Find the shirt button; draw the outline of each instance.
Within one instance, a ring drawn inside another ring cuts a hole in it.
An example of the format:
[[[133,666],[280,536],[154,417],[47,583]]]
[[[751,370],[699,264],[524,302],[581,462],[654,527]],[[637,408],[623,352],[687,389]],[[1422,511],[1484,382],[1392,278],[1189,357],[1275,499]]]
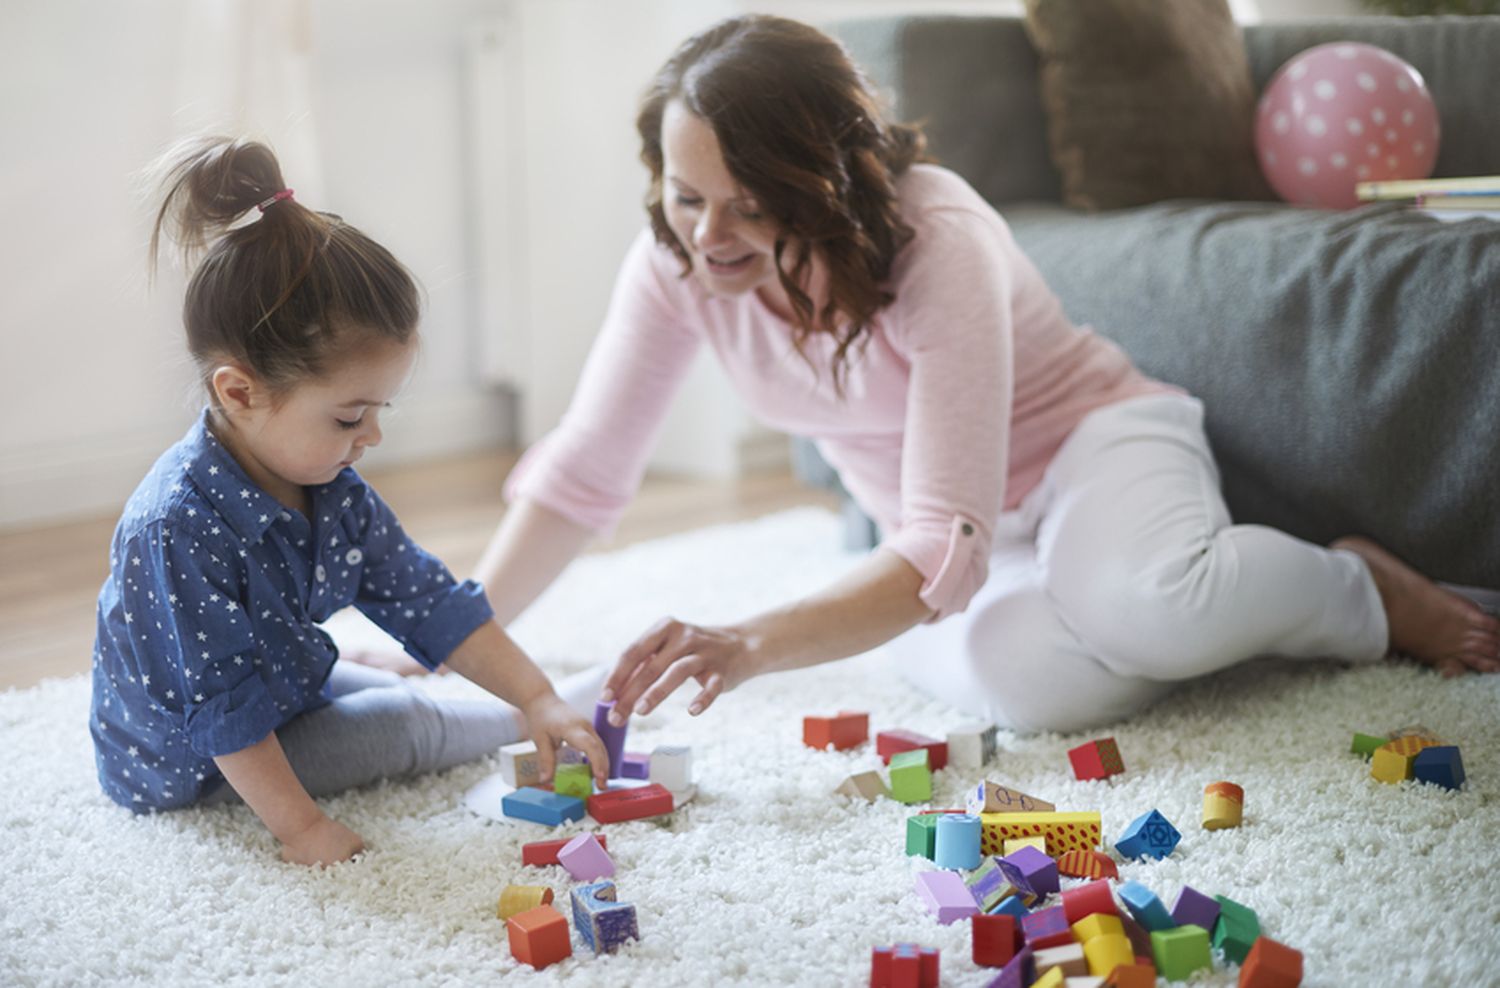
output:
[[[974,534],[974,529],[971,523],[964,522],[961,527],[962,534],[966,536],[970,536]]]
[[[352,548],[346,553],[345,560],[348,565],[357,565],[362,561],[363,557],[362,549]]]
[[[321,583],[326,581],[326,572],[323,565],[320,564],[316,567],[315,574],[316,581]]]

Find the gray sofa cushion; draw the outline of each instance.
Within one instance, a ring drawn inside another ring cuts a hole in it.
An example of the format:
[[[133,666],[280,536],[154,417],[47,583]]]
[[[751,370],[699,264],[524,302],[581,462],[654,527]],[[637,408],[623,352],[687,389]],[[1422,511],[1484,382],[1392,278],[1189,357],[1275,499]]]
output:
[[[1120,342],[1146,373],[1184,386],[1203,399],[1228,501],[1237,521],[1266,523],[1321,544],[1348,532],[1372,535],[1427,572],[1453,582],[1500,588],[1500,223],[1477,219],[1453,225],[1385,204],[1339,214],[1267,204],[1176,202],[1089,216],[1049,204],[1005,209],[1019,243],[1062,299],[1070,316]]]

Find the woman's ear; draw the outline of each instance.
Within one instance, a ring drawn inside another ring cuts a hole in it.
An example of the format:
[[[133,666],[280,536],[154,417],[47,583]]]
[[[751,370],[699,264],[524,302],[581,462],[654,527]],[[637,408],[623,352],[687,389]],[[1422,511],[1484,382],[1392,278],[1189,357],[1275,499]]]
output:
[[[263,401],[262,386],[254,373],[238,364],[219,365],[212,373],[210,383],[216,402],[226,415],[235,416],[249,412]]]

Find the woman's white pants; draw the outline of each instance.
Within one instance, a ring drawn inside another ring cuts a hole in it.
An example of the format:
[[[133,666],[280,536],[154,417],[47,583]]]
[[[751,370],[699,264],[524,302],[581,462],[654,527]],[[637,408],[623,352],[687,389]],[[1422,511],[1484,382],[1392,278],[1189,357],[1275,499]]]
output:
[[[1156,701],[1176,684],[1263,655],[1372,662],[1386,654],[1388,629],[1378,593],[1366,566],[1355,554],[1316,546],[1267,527],[1231,524],[1203,427],[1202,405],[1195,399],[1173,394],[1133,399],[1097,410],[1083,420],[1057,453],[1039,486],[997,524],[988,579],[964,612],[911,630],[891,643],[900,668],[918,687],[968,712],[1012,729],[1070,731],[1117,721]]]

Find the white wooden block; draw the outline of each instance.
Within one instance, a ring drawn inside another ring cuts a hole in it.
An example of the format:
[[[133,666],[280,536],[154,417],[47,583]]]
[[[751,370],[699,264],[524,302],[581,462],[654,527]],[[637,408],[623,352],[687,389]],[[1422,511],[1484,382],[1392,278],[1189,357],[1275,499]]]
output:
[[[691,757],[691,748],[684,746],[657,746],[650,755],[649,780],[653,783],[659,783],[669,790],[675,792],[687,790],[692,786]]]
[[[949,766],[967,769],[981,768],[993,759],[997,749],[995,725],[975,723],[964,725],[948,733],[947,738]]]
[[[537,748],[534,742],[528,740],[503,746],[499,750],[502,776],[506,783],[514,788],[518,788],[536,785],[540,780],[540,765]]]

